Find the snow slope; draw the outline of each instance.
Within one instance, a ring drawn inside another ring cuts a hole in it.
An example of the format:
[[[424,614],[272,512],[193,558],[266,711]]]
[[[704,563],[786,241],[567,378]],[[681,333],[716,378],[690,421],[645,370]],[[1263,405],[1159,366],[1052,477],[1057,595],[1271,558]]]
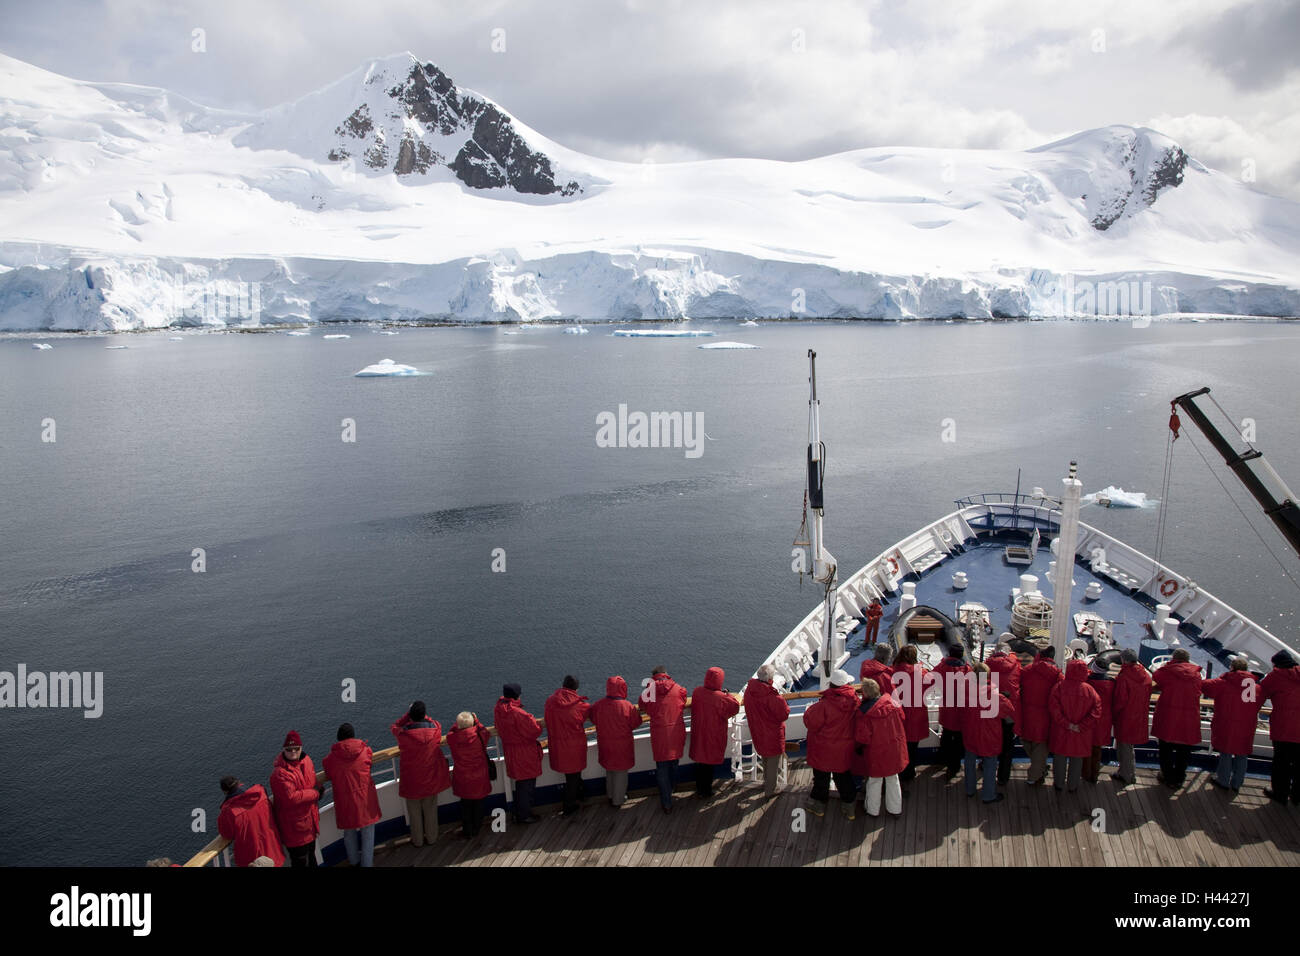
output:
[[[208,109],[161,89],[75,81],[0,55],[0,329],[104,329],[366,319],[538,320],[767,316],[945,317],[1138,311],[1144,301],[1154,313],[1300,314],[1300,204],[1256,192],[1205,167],[1155,130],[1121,126],[1092,130],[1029,151],[859,150],[797,163],[733,159],[662,165],[613,163],[567,150],[408,53],[374,60],[315,93],[258,115]]]

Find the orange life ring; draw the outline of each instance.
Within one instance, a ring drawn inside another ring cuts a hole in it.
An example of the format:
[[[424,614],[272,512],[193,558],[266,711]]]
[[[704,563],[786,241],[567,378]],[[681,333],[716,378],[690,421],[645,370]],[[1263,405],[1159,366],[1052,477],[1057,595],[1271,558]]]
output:
[[[1170,597],[1177,592],[1179,585],[1176,580],[1171,578],[1165,580],[1161,585],[1160,592],[1163,597]]]
[[[895,557],[891,556],[886,559],[891,569],[892,575],[897,575],[899,571],[899,565],[898,561]]]

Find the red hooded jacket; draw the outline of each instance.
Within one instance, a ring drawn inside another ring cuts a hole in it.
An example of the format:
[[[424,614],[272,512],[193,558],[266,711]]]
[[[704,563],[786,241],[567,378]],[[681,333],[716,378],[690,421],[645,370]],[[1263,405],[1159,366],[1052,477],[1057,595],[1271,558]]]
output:
[[[639,696],[639,707],[648,714],[650,721],[653,755],[656,762],[677,760],[681,758],[685,745],[686,732],[683,714],[687,697],[686,689],[675,683],[668,674],[658,674]]]
[[[336,825],[341,830],[362,828],[378,822],[381,818],[376,789],[371,773],[373,753],[366,741],[356,738],[335,742],[330,752],[322,761],[326,776],[332,782]]]
[[[389,728],[398,742],[400,756],[399,797],[416,800],[435,796],[452,785],[446,759],[441,748],[442,734],[439,722],[427,718],[418,722],[412,722],[406,713]]]
[[[1095,726],[1092,743],[1094,747],[1110,747],[1113,737],[1113,698],[1117,681],[1109,676],[1090,671],[1087,682],[1098,694],[1101,704],[1101,713]]]
[[[1221,677],[1201,682],[1201,695],[1214,700],[1214,707],[1211,726],[1211,746],[1216,751],[1236,756],[1252,754],[1259,711],[1263,703],[1263,692],[1252,674],[1247,671],[1230,670]]]
[[[576,691],[561,687],[545,702],[544,715],[548,740],[547,750],[551,769],[559,773],[580,773],[587,768],[588,749],[584,727],[591,709],[586,697],[578,695]]]
[[[942,701],[939,711],[939,721],[942,727],[947,730],[960,732],[963,724],[963,714],[966,706],[974,696],[974,682],[967,680],[972,671],[970,664],[949,657],[944,659],[931,672],[941,687]]]
[[[1188,662],[1168,662],[1153,673],[1153,680],[1160,689],[1152,725],[1152,733],[1159,740],[1170,743],[1196,746],[1202,743],[1199,702],[1202,677],[1198,665]]]
[[[760,757],[779,756],[785,752],[785,724],[790,712],[789,705],[771,683],[752,678],[747,683],[744,693],[744,707],[754,749]]]
[[[863,747],[865,762],[865,775],[872,778],[890,777],[901,772],[908,764],[907,742],[904,727],[903,709],[893,698],[882,693],[872,705],[863,710],[860,705],[855,721],[854,736],[857,743]]]
[[[990,656],[985,662],[990,669],[990,681],[996,675],[998,692],[1005,694],[1016,708],[1019,708],[1020,698],[1021,666],[1019,659],[1013,654],[1003,653]]]
[[[924,699],[926,690],[933,684],[934,677],[932,672],[924,671],[919,664],[899,664],[894,667],[890,682],[895,686],[893,696],[903,707],[905,733],[907,742],[919,742],[925,740],[930,734],[929,711]]]
[[[994,692],[991,679],[979,694],[964,710],[963,742],[964,748],[980,757],[998,756],[1001,752],[1003,719],[1013,720],[1016,712],[1014,704],[1001,688],[996,692],[996,706],[990,700]],[[986,715],[986,711],[992,711],[995,706],[997,710],[990,716]]]
[[[1049,699],[1050,726],[1048,739],[1050,750],[1054,755],[1070,757],[1087,757],[1091,755],[1096,725],[1101,715],[1101,703],[1099,694],[1088,682],[1088,666],[1083,660],[1071,660],[1067,664],[1064,680],[1053,685]],[[1069,724],[1077,726],[1079,730],[1071,730]]]
[[[853,761],[855,745],[855,718],[859,701],[853,686],[828,687],[821,695],[820,699],[807,708],[804,715],[804,722],[807,733],[807,763],[815,770],[831,772],[849,772]]]
[[[270,780],[271,791],[274,796],[274,814],[276,825],[286,847],[296,847],[305,845],[313,841],[319,833],[319,812],[317,804],[321,794],[316,785],[316,772],[311,758],[304,753],[298,761],[288,761],[281,752],[275,759]]]
[[[279,836],[272,821],[269,803],[265,791],[260,785],[254,784],[227,798],[221,806],[218,822],[219,833],[234,844],[235,865],[241,867],[247,866],[260,856],[269,856],[277,867],[283,865],[284,857]]]
[[[480,722],[469,728],[454,728],[448,734],[447,739],[453,762],[451,775],[453,795],[462,799],[483,799],[490,795],[492,788],[488,767],[486,748],[490,735]]]
[[[860,680],[870,679],[876,681],[880,688],[882,695],[891,695],[893,687],[892,680],[892,668],[872,658],[869,658],[863,661],[860,670]]]
[[[1150,739],[1150,699],[1153,681],[1150,674],[1139,662],[1124,663],[1116,679],[1112,702],[1112,718],[1116,743],[1143,745]]]
[[[1269,719],[1270,737],[1273,742],[1285,742],[1300,743],[1300,666],[1275,667],[1260,681],[1261,700],[1271,701],[1272,712]]]
[[[539,741],[542,731],[542,726],[531,713],[525,710],[518,699],[501,697],[495,705],[494,714],[495,730],[501,741],[508,776],[515,780],[526,780],[538,777],[542,771],[542,749]]]
[[[1055,661],[1039,656],[1032,665],[1022,670],[1020,678],[1020,694],[1015,731],[1024,741],[1045,742],[1049,740],[1050,718],[1048,704],[1053,689],[1064,678]]]
[[[606,680],[606,697],[591,704],[590,719],[597,732],[597,747],[599,764],[607,771],[628,771],[635,765],[635,751],[633,733],[643,721],[637,707],[627,700],[627,687],[623,677],[615,676]]]
[[[721,764],[726,758],[728,721],[739,712],[740,704],[732,695],[722,690],[725,675],[722,668],[712,666],[706,672],[704,685],[695,688],[691,696],[691,735],[689,756],[692,761],[703,764]]]

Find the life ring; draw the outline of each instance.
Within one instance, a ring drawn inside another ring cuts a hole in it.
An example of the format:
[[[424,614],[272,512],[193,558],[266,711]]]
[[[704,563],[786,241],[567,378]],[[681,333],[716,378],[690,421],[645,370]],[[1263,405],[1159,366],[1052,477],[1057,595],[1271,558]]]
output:
[[[891,576],[897,576],[899,569],[899,564],[897,558],[890,556],[885,559],[890,568]]]
[[[1160,587],[1160,592],[1162,596],[1168,598],[1175,594],[1179,587],[1178,582],[1171,578],[1165,580]]]

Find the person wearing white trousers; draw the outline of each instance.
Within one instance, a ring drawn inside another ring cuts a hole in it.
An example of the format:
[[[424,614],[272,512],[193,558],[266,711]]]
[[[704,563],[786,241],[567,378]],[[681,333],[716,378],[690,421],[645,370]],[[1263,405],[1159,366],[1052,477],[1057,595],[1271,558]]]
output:
[[[861,686],[862,701],[858,711],[854,732],[855,740],[865,758],[867,774],[864,799],[866,813],[872,817],[879,816],[883,793],[885,808],[892,816],[902,813],[902,795],[899,773],[907,767],[909,760],[902,707],[888,694],[883,694],[880,686],[874,679],[864,679]]]

